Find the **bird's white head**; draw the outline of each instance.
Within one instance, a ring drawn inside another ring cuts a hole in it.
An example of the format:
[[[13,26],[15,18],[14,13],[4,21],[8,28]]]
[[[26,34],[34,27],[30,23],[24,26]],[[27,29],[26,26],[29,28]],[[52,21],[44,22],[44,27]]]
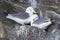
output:
[[[25,12],[30,14],[33,13],[31,14],[36,13],[38,13],[33,9],[35,8],[29,7],[28,7]]]

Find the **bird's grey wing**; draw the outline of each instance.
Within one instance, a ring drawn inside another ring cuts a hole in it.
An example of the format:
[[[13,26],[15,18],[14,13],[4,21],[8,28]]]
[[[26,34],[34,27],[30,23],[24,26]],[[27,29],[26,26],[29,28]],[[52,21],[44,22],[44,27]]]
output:
[[[46,20],[48,19],[39,18],[41,19],[38,19],[32,23],[34,24],[38,24],[39,26],[39,24],[47,22]]]
[[[29,17],[29,14],[27,13],[25,13],[21,12],[23,13],[11,14],[10,13],[11,16],[22,19],[25,19]]]

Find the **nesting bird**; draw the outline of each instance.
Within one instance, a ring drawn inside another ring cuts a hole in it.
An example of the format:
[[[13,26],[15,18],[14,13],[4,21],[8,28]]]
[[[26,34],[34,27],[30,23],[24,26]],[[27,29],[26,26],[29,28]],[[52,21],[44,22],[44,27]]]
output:
[[[32,7],[28,7],[25,12],[23,12],[15,14],[8,14],[7,18],[8,18],[15,21],[20,24],[24,25],[25,24],[31,23],[31,26],[36,27],[42,29],[46,29],[51,23],[51,22],[50,18],[43,18],[43,14],[42,13],[40,9],[40,16],[41,18],[37,17],[39,16],[33,13],[36,13],[34,9]],[[42,16],[42,17],[41,17],[41,16]]]
[[[40,9],[40,18],[39,18],[36,20],[31,22],[31,26],[39,28],[44,30],[45,29],[52,23],[50,19],[50,18],[47,17],[43,18],[43,14]]]
[[[33,15],[33,13],[36,13],[34,9],[32,7],[28,7],[25,11],[26,12],[22,12],[15,14],[8,14],[7,18],[8,18],[15,21],[20,24],[26,24],[30,23],[33,18],[38,18],[38,16],[37,15]]]

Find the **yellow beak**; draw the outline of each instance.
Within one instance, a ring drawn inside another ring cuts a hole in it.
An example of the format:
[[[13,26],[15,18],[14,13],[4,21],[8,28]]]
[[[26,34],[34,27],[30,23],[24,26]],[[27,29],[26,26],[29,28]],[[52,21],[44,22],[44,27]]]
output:
[[[35,11],[32,12],[35,14],[37,14],[37,12]]]

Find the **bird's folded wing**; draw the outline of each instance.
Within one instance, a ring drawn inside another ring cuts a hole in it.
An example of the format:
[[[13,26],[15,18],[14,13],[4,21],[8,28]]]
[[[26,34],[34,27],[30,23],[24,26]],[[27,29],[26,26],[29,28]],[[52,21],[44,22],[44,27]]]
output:
[[[37,20],[32,23],[34,24],[39,24],[44,23],[49,21],[46,19],[40,18],[42,19],[37,19]]]
[[[28,13],[19,13],[17,14],[8,14],[8,16],[10,16],[22,19],[26,19],[30,16],[29,15]]]

